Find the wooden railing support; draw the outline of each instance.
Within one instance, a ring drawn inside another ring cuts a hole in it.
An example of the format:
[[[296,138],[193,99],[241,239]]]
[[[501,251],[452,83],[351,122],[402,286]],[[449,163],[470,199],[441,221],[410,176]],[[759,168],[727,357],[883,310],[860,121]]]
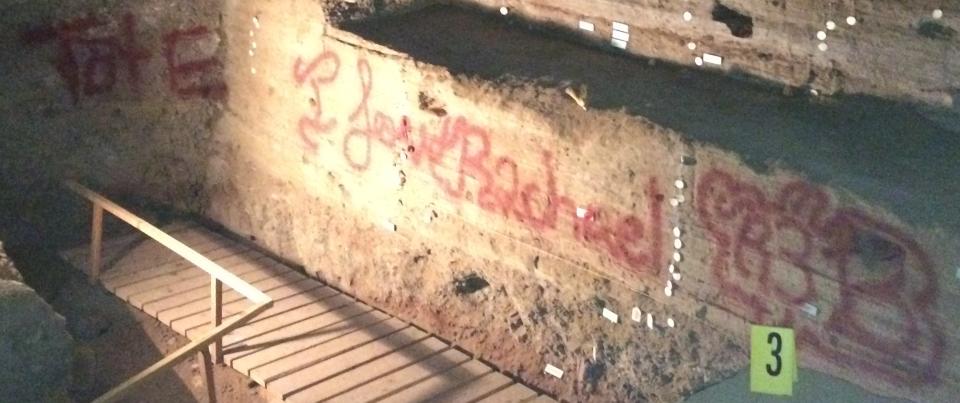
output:
[[[222,301],[222,282],[215,277],[211,275],[211,320],[212,324],[211,328],[217,328],[221,323],[223,318]],[[215,364],[220,364],[223,360],[223,349],[222,339],[218,338],[211,343],[212,351],[212,362]]]
[[[201,361],[199,363],[201,366],[207,393],[207,403],[217,403],[215,381],[213,369],[213,364],[210,352],[206,349],[200,349],[197,355],[197,359]]]
[[[201,338],[193,341],[144,370],[93,401],[95,403],[106,403],[118,401],[126,397],[133,391],[133,387],[161,370],[171,367],[186,358],[191,354],[206,348],[211,341],[243,325],[255,315],[272,306],[272,302],[256,305],[243,312],[240,316],[225,323]]]
[[[91,238],[90,249],[90,257],[89,261],[90,269],[88,281],[92,284],[98,283],[102,262],[102,241],[103,207],[94,201],[92,212]]]

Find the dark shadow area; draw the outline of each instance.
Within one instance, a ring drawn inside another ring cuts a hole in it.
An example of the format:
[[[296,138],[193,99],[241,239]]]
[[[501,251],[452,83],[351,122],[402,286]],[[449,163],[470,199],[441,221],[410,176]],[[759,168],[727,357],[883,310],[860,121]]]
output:
[[[629,114],[645,117],[688,138],[738,153],[752,167],[762,172],[778,165],[797,171],[817,182],[844,188],[885,207],[916,224],[946,227],[960,233],[960,216],[949,212],[960,200],[960,136],[928,121],[911,105],[865,96],[786,96],[781,87],[739,80],[705,69],[661,63],[649,63],[611,51],[601,51],[576,42],[570,32],[551,30],[532,31],[530,22],[448,6],[438,6],[392,18],[346,23],[342,28],[411,55],[415,59],[446,67],[454,73],[492,80],[508,88],[526,80],[548,88],[582,83],[589,91],[588,107],[605,110],[624,110]]]
[[[920,35],[930,39],[946,41],[952,40],[956,34],[957,31],[948,26],[935,21],[924,21],[917,26],[917,31]]]

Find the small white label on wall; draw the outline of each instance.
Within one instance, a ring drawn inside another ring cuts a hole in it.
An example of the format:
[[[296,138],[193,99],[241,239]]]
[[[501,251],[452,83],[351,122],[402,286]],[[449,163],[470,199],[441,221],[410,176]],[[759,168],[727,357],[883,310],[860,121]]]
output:
[[[703,53],[703,62],[708,63],[716,65],[722,65],[722,57],[720,56],[707,53]]]
[[[818,313],[818,309],[816,306],[809,303],[805,303],[801,308],[804,312],[811,316],[816,316]]]
[[[624,41],[629,41],[630,37],[631,36],[627,33],[620,31],[613,31],[612,34],[612,38],[617,39]]]
[[[617,22],[612,22],[612,27],[614,31],[619,31],[624,33],[628,33],[629,31],[629,26],[623,23]]]
[[[555,377],[559,379],[561,379],[564,373],[564,371],[550,364],[547,364],[545,368],[544,372]]]
[[[643,318],[643,316],[642,312],[638,307],[634,307],[631,314],[631,319],[636,322],[641,322]]]
[[[625,50],[627,47],[627,42],[622,40],[616,39],[612,39],[611,42],[612,46]]]
[[[610,310],[606,308],[603,308],[602,312],[602,316],[608,320],[614,323],[618,323],[618,315]]]
[[[591,32],[595,30],[595,28],[594,24],[586,21],[579,21],[579,28],[582,30],[591,31]]]

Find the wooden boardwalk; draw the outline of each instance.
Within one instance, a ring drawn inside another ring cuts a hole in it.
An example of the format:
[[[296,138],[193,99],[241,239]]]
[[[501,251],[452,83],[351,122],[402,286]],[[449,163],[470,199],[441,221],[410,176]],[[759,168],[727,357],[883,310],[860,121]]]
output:
[[[169,234],[274,298],[274,305],[223,339],[225,363],[263,386],[275,396],[291,402],[542,402],[552,401],[433,336],[304,275],[257,251],[194,223],[180,222],[162,227]],[[149,238],[131,235],[104,241],[104,262],[101,283],[110,292],[189,338],[197,338],[210,328],[210,276]],[[228,320],[251,304],[234,291],[225,289],[223,295],[223,320]],[[61,254],[76,267],[86,272],[88,248],[78,248]]]

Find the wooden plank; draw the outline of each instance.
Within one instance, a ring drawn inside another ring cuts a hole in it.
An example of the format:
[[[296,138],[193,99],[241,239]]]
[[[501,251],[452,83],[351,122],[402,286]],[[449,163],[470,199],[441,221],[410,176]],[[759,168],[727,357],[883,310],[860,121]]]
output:
[[[144,267],[126,271],[116,270],[106,273],[101,277],[101,281],[108,290],[113,290],[124,285],[130,284],[168,273],[174,271],[178,271],[190,267],[194,267],[191,263],[181,259],[175,259],[169,262],[158,264],[144,264]],[[197,250],[216,261],[232,254],[240,253],[244,250],[237,251],[234,246],[220,245],[216,242],[214,242],[203,246],[199,246]],[[107,274],[115,274],[111,276],[107,276]]]
[[[102,258],[106,261],[111,261],[124,252],[132,245],[136,243],[140,243],[149,238],[138,231],[133,231],[128,233],[103,240]],[[71,249],[60,253],[60,256],[69,263],[82,271],[87,270],[89,263],[89,248],[85,246]],[[197,225],[190,222],[182,221],[178,221],[164,227],[164,231],[170,234],[178,233],[189,228],[197,227]],[[105,272],[101,274],[107,276],[110,272]]]
[[[378,378],[407,367],[448,349],[448,345],[433,337],[429,337],[424,340],[407,346],[388,354],[379,356],[374,360],[357,365],[348,366],[342,370],[335,368],[336,361],[332,370],[327,366],[319,366],[315,369],[309,368],[271,382],[267,381],[267,389],[288,401],[295,402],[314,402],[332,398],[373,381]],[[330,378],[327,371],[333,372],[334,376]],[[392,349],[388,344],[385,349]]]
[[[148,239],[143,233],[137,231],[133,228],[130,228],[122,234],[113,236],[109,239],[104,239],[104,248],[106,249],[124,245],[134,241]],[[192,229],[203,228],[194,221],[186,220],[176,220],[165,225],[161,228],[169,234],[181,233],[187,230]],[[86,248],[78,248],[77,251],[86,251]]]
[[[277,327],[265,332],[258,331],[244,332],[239,332],[227,347],[227,363],[251,355],[259,348],[268,348],[275,343],[273,341],[296,336],[301,339],[305,338],[305,335],[314,330],[322,330],[326,327],[342,324],[351,319],[371,312],[372,308],[360,304],[344,295],[340,294],[316,304],[322,308],[319,313],[294,321],[295,325]],[[295,319],[302,316],[297,310],[288,314]],[[276,356],[281,356],[277,352]]]
[[[185,335],[186,330],[190,327],[195,327],[196,323],[188,319],[195,315],[206,316],[209,311],[208,295],[201,299],[172,309],[157,313],[158,320],[167,324],[175,331]],[[254,287],[263,291],[266,296],[279,291],[284,291],[283,287],[296,279],[299,273],[291,272],[280,276],[268,276],[260,280],[253,280],[248,282]],[[252,303],[249,300],[235,290],[224,291],[223,300],[224,315],[228,317],[240,312]]]
[[[291,290],[298,293],[290,296],[274,299],[274,306],[262,313],[242,327],[236,330],[234,334],[230,334],[227,338],[232,340],[227,346],[238,343],[241,337],[250,338],[274,331],[293,323],[302,321],[353,302],[345,297],[343,304],[333,305],[325,305],[318,302],[324,300],[342,295],[336,290],[322,285],[311,279],[304,279],[297,288]],[[209,328],[206,323],[199,328],[192,328],[187,330],[188,338],[196,331],[202,332]]]
[[[509,387],[502,390],[479,401],[481,402],[486,403],[519,403],[537,396],[537,392],[519,383],[515,383]]]
[[[267,342],[244,342],[239,346],[233,349],[238,354],[234,355],[227,354],[226,360],[235,369],[245,374],[249,374],[251,370],[279,359],[300,353],[308,348],[327,342],[370,326],[388,319],[388,315],[375,311],[370,307],[359,304],[352,304],[323,315],[306,327],[312,329],[306,332],[298,333],[288,333],[281,338],[274,338]]]
[[[278,287],[268,290],[267,294],[276,302],[300,293],[302,289],[309,287],[311,280],[302,276],[296,276],[300,273],[291,273],[282,278],[289,282]],[[204,318],[204,312],[183,318],[175,319],[172,323],[177,325],[177,327],[183,329],[183,334],[189,338],[197,337],[207,331],[210,321]],[[240,313],[249,303],[247,300],[238,294],[236,301],[230,303],[224,302],[224,318],[229,318]],[[261,315],[268,313],[265,310]]]
[[[487,396],[514,383],[513,380],[498,372],[492,372],[475,380],[454,388],[435,396],[431,400],[432,403],[451,403],[466,402]]]
[[[329,308],[324,301],[337,296],[343,295],[335,289],[308,278],[301,285],[300,293],[294,295],[275,302],[274,306],[269,310],[264,312],[242,328],[248,334],[254,335],[271,330],[293,321],[298,321],[326,312]],[[287,321],[288,314],[298,314]]]
[[[122,256],[118,256],[113,260],[106,260],[109,265],[105,267],[105,271],[101,276],[101,282],[105,284],[115,284],[129,281],[124,279],[137,277],[153,271],[154,269],[171,265],[177,265],[186,266],[187,262],[175,254],[162,252],[165,247],[147,239],[144,244],[136,246],[132,249],[124,251]],[[199,247],[203,253],[208,253],[216,246],[209,243],[203,243]],[[154,248],[154,252],[146,251]]]
[[[455,349],[448,349],[440,353],[432,355],[423,360],[409,365],[397,371],[381,376],[341,394],[333,395],[326,399],[339,402],[368,402],[383,398],[403,390],[431,377],[439,375],[470,360],[470,357]]]
[[[439,395],[449,390],[474,380],[493,371],[490,367],[477,360],[471,360],[444,373],[429,378],[397,393],[392,394],[379,402],[384,403],[397,403],[430,401],[434,397]]]
[[[256,304],[262,304],[270,301],[269,297],[265,294],[228,271],[146,221],[106,198],[74,182],[69,182],[68,187],[89,200],[100,205],[118,218],[128,223],[147,235],[205,271],[221,280],[230,288],[237,291]]]
[[[131,297],[136,298],[140,309],[154,316],[160,312],[178,307],[187,303],[205,298],[208,294],[202,282],[196,281],[168,284]],[[242,278],[254,272],[262,272],[263,270],[258,264],[245,261],[241,258],[241,260],[229,265],[231,270]],[[194,270],[201,276],[203,272],[199,270]]]
[[[136,295],[129,302],[135,306],[139,305],[142,310],[164,323],[169,325],[172,320],[199,312],[206,311],[208,307],[206,301],[209,296],[209,289],[202,283],[200,278],[195,278],[194,281],[171,284],[158,290]],[[247,265],[241,274],[240,278],[251,283],[261,282],[274,277],[271,273],[260,270],[255,266]],[[223,296],[225,303],[229,297],[230,302],[236,300],[238,293],[226,291],[230,294]],[[141,300],[137,300],[138,296]]]
[[[125,248],[117,250],[115,254],[104,260],[104,265],[105,272],[114,273],[122,273],[148,269],[153,266],[159,265],[170,262],[182,260],[182,258],[166,247],[148,238],[144,238],[143,240],[129,245]],[[198,228],[187,231],[184,236],[186,239],[194,241],[209,238],[213,234]],[[143,265],[143,262],[151,262],[151,265]]]
[[[185,236],[178,238],[191,247],[198,251],[210,251],[220,247],[227,246],[240,245],[234,241],[214,233],[206,231],[201,228],[189,229]],[[114,267],[109,276],[111,278],[129,273],[134,273],[140,270],[148,270],[161,265],[173,262],[181,262],[186,260],[173,253],[163,255],[159,259],[150,260],[144,259],[145,264],[141,266],[121,267]],[[131,247],[126,253],[139,249],[155,249],[157,250],[166,249],[164,246],[146,237],[141,244]]]
[[[207,296],[207,291],[201,282],[200,286],[196,283],[186,284],[173,283],[163,288],[159,288],[145,292],[141,295],[135,296],[138,302],[142,302],[144,311],[151,314],[160,314],[166,311],[180,307],[189,303],[199,301]],[[232,265],[231,270],[235,270],[236,275],[247,282],[260,281],[278,274],[271,266],[265,265],[258,261],[251,262],[243,261]],[[203,277],[202,272],[197,270]]]
[[[281,396],[304,386],[322,382],[370,361],[374,360],[426,339],[429,335],[414,327],[406,325],[396,319],[390,319],[344,337],[303,350],[302,353],[276,361],[252,370],[250,374],[252,379],[268,386],[273,393]]]
[[[117,296],[125,300],[137,308],[144,309],[147,303],[175,296],[179,298],[185,303],[186,293],[196,292],[199,296],[192,296],[195,300],[210,294],[204,290],[200,290],[205,287],[207,273],[195,267],[186,267],[181,270],[149,279],[139,283],[134,283],[113,291]],[[237,270],[239,276],[258,270],[258,266],[247,262],[248,257],[241,255],[222,256],[221,261]]]
[[[145,303],[156,299],[161,296],[178,294],[184,291],[206,285],[206,278],[208,274],[186,262],[189,266],[176,271],[154,277],[148,277],[143,281],[128,284],[112,290],[114,294],[135,306],[142,309]],[[230,255],[220,258],[221,262],[237,271],[244,273],[258,269],[255,264],[251,265],[249,261],[256,253],[252,251],[248,251],[239,255]],[[205,291],[202,295],[208,295]]]
[[[365,364],[427,339],[430,335],[412,326],[408,326],[402,330],[389,334],[381,340],[366,344],[332,357],[321,350],[327,348],[325,344],[302,351],[304,355],[324,357],[306,365],[289,365],[297,363],[291,361],[287,363],[276,361],[252,371],[251,377],[256,381],[269,386],[270,391],[278,396],[282,396],[302,387],[318,384]]]

